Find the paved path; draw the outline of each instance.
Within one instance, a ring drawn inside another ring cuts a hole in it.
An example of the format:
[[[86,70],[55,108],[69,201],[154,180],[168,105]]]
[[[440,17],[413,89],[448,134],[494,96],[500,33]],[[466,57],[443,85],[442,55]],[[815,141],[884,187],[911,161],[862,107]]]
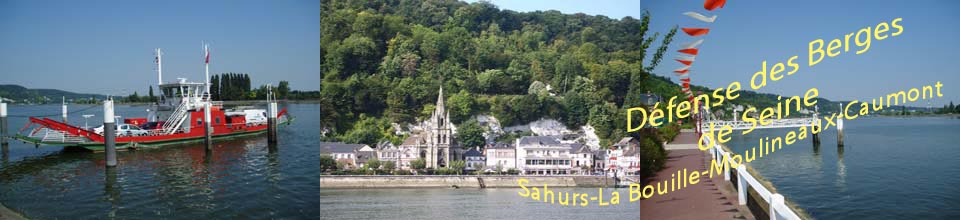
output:
[[[743,216],[747,209],[742,206],[738,207],[735,195],[730,184],[724,182],[722,175],[715,175],[712,179],[707,176],[701,176],[699,184],[689,185],[683,189],[660,195],[655,195],[649,199],[640,200],[641,219],[753,219],[752,215]],[[689,172],[696,170],[700,171],[707,170],[709,163],[709,154],[698,149],[695,143],[698,139],[696,133],[685,131],[675,138],[674,142],[665,146],[669,153],[666,167],[649,180],[648,184],[653,184],[656,188],[656,183],[671,179],[671,174],[676,174],[677,170],[687,168]]]

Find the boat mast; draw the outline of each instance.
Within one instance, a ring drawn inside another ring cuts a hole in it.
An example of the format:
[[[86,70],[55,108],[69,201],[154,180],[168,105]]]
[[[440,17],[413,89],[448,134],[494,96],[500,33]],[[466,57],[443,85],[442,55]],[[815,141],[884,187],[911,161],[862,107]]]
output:
[[[155,49],[156,56],[156,60],[155,61],[157,65],[158,82],[158,86],[162,85],[162,55],[160,47]]]
[[[159,87],[163,85],[163,53],[160,52],[160,48],[156,48],[157,54],[157,61],[156,59],[157,67],[157,90],[160,90],[160,97],[163,97],[163,91],[164,90]],[[157,99],[158,101],[161,99]]]
[[[205,58],[205,91],[204,95],[207,96],[206,99],[209,100],[210,90],[210,86],[209,67],[210,55],[207,44],[204,44]]]

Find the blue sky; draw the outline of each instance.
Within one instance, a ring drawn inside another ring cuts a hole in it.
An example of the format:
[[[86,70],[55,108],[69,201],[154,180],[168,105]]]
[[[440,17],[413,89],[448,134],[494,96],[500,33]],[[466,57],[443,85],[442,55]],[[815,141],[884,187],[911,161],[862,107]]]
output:
[[[960,11],[960,1],[841,1],[823,0],[801,1],[753,1],[731,0],[721,9],[710,12],[703,9],[703,0],[639,1],[572,1],[528,0],[524,1],[491,1],[502,9],[519,11],[556,10],[566,13],[582,13],[619,18],[626,16],[639,17],[645,9],[651,13],[651,31],[665,33],[676,24],[682,27],[706,27],[712,30],[705,36],[691,74],[693,83],[714,88],[727,85],[734,80],[746,83],[754,73],[761,70],[761,62],[767,60],[769,69],[775,62],[785,62],[790,57],[796,55],[801,66],[797,73],[776,82],[769,82],[760,92],[802,96],[807,89],[814,87],[820,89],[820,96],[833,100],[867,100],[896,91],[932,84],[941,80],[943,97],[930,100],[930,106],[939,107],[951,101],[960,101],[960,71],[953,67],[960,45],[956,39],[960,34]],[[879,41],[873,38],[868,52],[856,55],[853,49],[860,49],[851,41],[851,51],[835,57],[829,57],[812,67],[807,66],[807,48],[810,41],[817,39],[831,40],[883,22],[889,22],[898,17],[903,18],[904,34]],[[677,78],[671,71],[682,66],[673,60],[665,60],[655,70],[656,74],[669,76],[677,82]],[[681,33],[675,37],[666,58],[676,57],[679,44],[699,40]],[[680,14],[691,10],[707,15],[719,15],[713,24],[703,23]],[[927,106],[927,101],[918,101],[911,106]]]
[[[274,85],[281,80],[288,80],[293,89],[306,90],[318,90],[320,81],[319,2],[310,0],[300,1],[112,1],[0,1],[0,63],[1,84],[18,84],[30,88],[53,88],[79,92],[105,94],[126,94],[136,91],[143,95],[149,86],[157,83],[154,61],[153,48],[164,49],[164,81],[171,81],[178,77],[185,77],[192,81],[203,82],[203,65],[201,41],[209,42],[211,49],[210,73],[239,72],[251,74],[253,87],[269,83]]]

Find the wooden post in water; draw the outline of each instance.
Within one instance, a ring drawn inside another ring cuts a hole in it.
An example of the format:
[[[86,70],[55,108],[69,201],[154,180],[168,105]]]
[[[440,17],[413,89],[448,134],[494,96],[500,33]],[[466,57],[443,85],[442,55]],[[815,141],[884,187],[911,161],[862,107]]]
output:
[[[107,167],[113,167],[117,165],[117,159],[115,143],[116,134],[115,133],[115,124],[113,100],[109,99],[103,102],[104,110],[104,142],[105,146],[104,147]]]
[[[213,132],[210,121],[211,121],[211,110],[210,110],[212,106],[210,102],[211,101],[206,101],[204,105],[204,122],[205,144],[205,148],[207,151],[211,150],[212,146],[212,141],[211,137]]]

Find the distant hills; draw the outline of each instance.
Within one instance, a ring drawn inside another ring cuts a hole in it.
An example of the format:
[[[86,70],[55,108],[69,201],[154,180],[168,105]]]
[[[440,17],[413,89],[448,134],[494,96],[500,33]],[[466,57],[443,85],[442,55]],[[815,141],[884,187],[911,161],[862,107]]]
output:
[[[55,102],[59,102],[63,96],[68,100],[87,99],[99,97],[103,97],[105,95],[76,93],[54,89],[32,89],[17,85],[0,85],[0,95],[4,100],[5,102],[20,103],[28,103],[37,104]]]

